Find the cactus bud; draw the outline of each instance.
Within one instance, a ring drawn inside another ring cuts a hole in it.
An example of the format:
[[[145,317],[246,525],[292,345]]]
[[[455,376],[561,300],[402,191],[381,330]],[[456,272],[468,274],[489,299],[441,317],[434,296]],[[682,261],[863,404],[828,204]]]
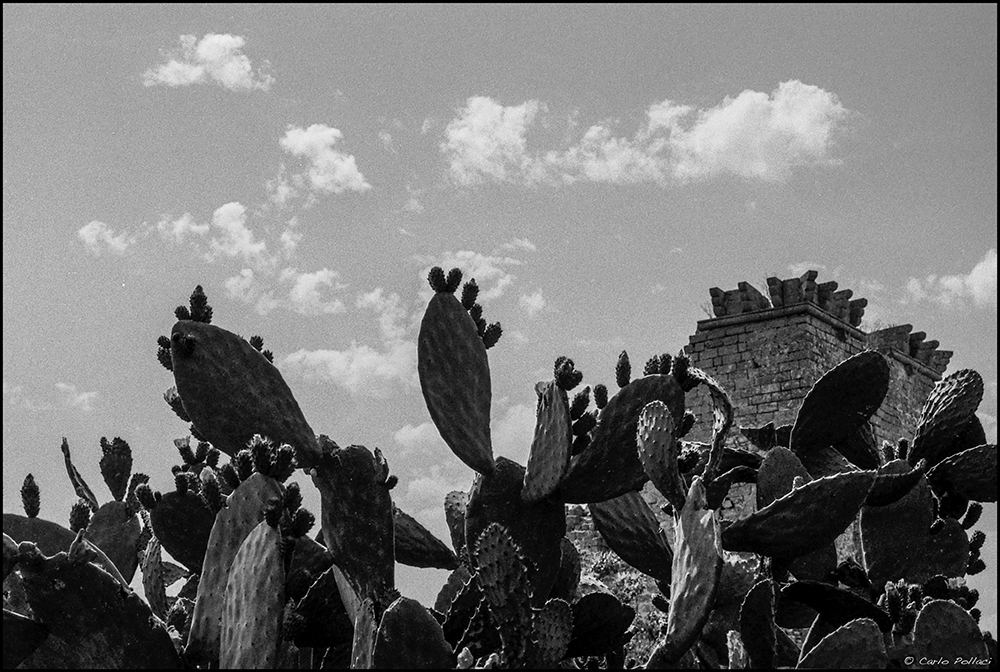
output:
[[[190,483],[186,472],[180,472],[175,475],[175,488],[178,494],[184,495],[188,492]]]
[[[681,438],[689,433],[696,421],[696,415],[691,411],[686,409],[677,432],[677,438]]]
[[[168,628],[172,628],[178,632],[184,632],[189,614],[184,600],[178,598],[171,606],[166,615],[165,621]]]
[[[263,350],[261,354],[262,354],[267,361],[273,364],[274,358],[272,351],[268,350]]]
[[[157,500],[151,488],[147,482],[142,482],[137,485],[134,492],[137,500],[145,510],[153,510],[157,504]]]
[[[21,489],[21,497],[24,510],[27,517],[34,518],[38,515],[40,508],[40,491],[34,479],[32,474],[29,473],[24,480]]]
[[[982,559],[977,557],[977,558],[970,560],[967,571],[967,575],[972,576],[977,575],[986,569],[985,563]]]
[[[170,339],[166,336],[161,335],[158,339],[157,343],[158,345],[156,355],[159,362],[163,367],[169,371],[172,371],[172,360],[170,352]]]
[[[690,365],[690,360],[686,353],[682,350],[674,357],[671,372],[677,382],[685,392],[690,391],[698,384],[698,380],[692,380],[688,374],[688,370]]]
[[[585,413],[590,401],[590,387],[588,386],[575,395],[570,406],[570,417],[573,422],[578,419]]]
[[[254,470],[266,476],[271,476],[271,460],[273,448],[269,440],[258,434],[253,436],[249,443],[249,447],[252,457]]]
[[[299,509],[302,503],[302,498],[300,486],[297,482],[293,482],[286,485],[283,501],[284,508],[291,514],[292,514]]]
[[[469,309],[469,313],[472,318],[477,324],[482,318],[483,307],[480,304],[476,303]]]
[[[923,595],[935,599],[948,599],[950,589],[947,578],[942,575],[936,575],[923,584]]]
[[[187,307],[183,306],[179,306],[175,309],[174,313],[177,320],[190,320],[191,316],[189,311]]]
[[[573,423],[572,429],[574,436],[578,436],[586,434],[596,427],[597,423],[596,415],[592,413],[584,413],[577,421]]]
[[[206,461],[209,449],[212,446],[207,442],[203,441],[199,441],[194,453],[194,464],[203,463]]]
[[[208,324],[212,322],[213,310],[208,303],[207,297],[201,285],[197,285],[189,299],[190,309],[190,319]]]
[[[881,463],[884,464],[889,462],[895,459],[895,446],[887,440],[883,440],[880,451]]]
[[[221,451],[207,443],[206,445],[210,445],[204,459],[204,463],[209,466],[214,468],[218,467],[218,463],[221,456]]]
[[[643,371],[643,375],[650,375],[659,373],[660,365],[660,355],[654,355],[646,361]]]
[[[88,527],[91,519],[92,512],[88,502],[86,500],[80,499],[72,505],[69,517],[69,529],[75,533]]]
[[[387,490],[392,490],[398,483],[398,476],[394,475],[389,475],[385,482],[385,486]]]
[[[981,530],[977,530],[971,536],[969,544],[970,552],[980,552],[986,540],[986,534]]]
[[[571,449],[571,455],[577,455],[583,452],[589,445],[591,438],[589,434],[580,434],[575,437]]]
[[[276,501],[272,501],[265,507],[264,514],[264,519],[271,528],[277,528],[281,518],[282,510],[280,503]]]
[[[201,487],[201,494],[209,505],[213,512],[217,513],[223,509],[225,505],[224,499],[221,493],[220,486],[214,469],[206,466],[202,470],[200,475]]]
[[[969,609],[975,607],[978,602],[980,597],[980,592],[976,589],[969,589],[965,586],[966,590],[966,597]]]
[[[655,372],[662,375],[666,375],[670,373],[672,366],[672,356],[668,353],[664,353],[660,355],[659,362],[659,370]]]
[[[449,293],[454,294],[458,289],[461,283],[463,275],[460,269],[456,268],[452,268],[449,272],[447,277],[445,290]]]
[[[435,266],[430,271],[428,275],[428,281],[430,286],[435,292],[440,293],[447,291],[447,283],[443,269],[439,267]]]
[[[283,444],[274,452],[272,474],[275,479],[282,483],[290,477],[295,470],[294,457],[294,449],[287,444]]]
[[[259,352],[262,352],[264,342],[263,338],[259,335],[254,335],[249,339],[249,343]]]
[[[627,352],[624,349],[619,356],[615,369],[616,381],[620,389],[621,388],[629,384],[631,377],[631,366]]]
[[[475,279],[471,279],[463,285],[461,304],[466,311],[471,310],[476,303],[476,299],[478,298],[479,290],[478,284],[476,283]]]
[[[178,450],[184,464],[194,464],[199,461],[196,460],[194,452],[191,447],[189,438],[184,438],[175,440],[175,445]]]
[[[939,516],[957,519],[961,519],[964,515],[969,504],[969,500],[965,497],[955,492],[948,491],[942,494],[939,504]]]
[[[485,348],[488,349],[492,348],[499,340],[502,335],[502,327],[499,322],[495,322],[486,327],[482,334],[482,338]]]
[[[240,485],[241,481],[235,468],[230,461],[218,469],[218,475],[222,477],[227,486],[232,490],[234,490]]]
[[[315,517],[311,512],[304,508],[299,508],[292,517],[291,528],[291,536],[296,537],[303,537],[308,533],[315,523]]]
[[[243,449],[234,456],[235,469],[240,481],[244,481],[252,475],[254,470],[254,462],[252,454],[249,449]]]
[[[581,381],[583,376],[582,372],[576,370],[573,360],[567,357],[559,357],[556,361],[554,368],[554,378],[557,386],[566,391],[570,390],[577,386]]]
[[[608,402],[608,391],[606,386],[602,384],[599,384],[594,387],[594,401],[597,409],[602,410],[604,409]]]
[[[139,472],[132,474],[128,487],[125,500],[130,512],[135,513],[139,510],[140,506],[135,493],[136,488],[140,485],[149,481],[149,476]]]
[[[979,502],[972,502],[967,509],[965,517],[961,524],[964,529],[969,530],[978,522],[983,511],[983,505]]]
[[[982,614],[980,609],[976,608],[973,608],[969,610],[970,615],[978,625],[980,622],[981,616]]]

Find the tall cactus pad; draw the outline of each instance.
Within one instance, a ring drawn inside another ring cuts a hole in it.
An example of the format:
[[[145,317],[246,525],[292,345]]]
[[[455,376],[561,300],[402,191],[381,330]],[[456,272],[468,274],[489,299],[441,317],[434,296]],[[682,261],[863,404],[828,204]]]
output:
[[[125,441],[117,437],[112,442],[102,437],[101,441],[102,455],[99,464],[102,475],[115,500],[120,501],[124,499],[131,471],[132,463],[131,449]]]
[[[473,320],[457,298],[449,292],[439,292],[430,300],[422,321],[418,338],[418,370],[421,387],[428,410],[444,441],[465,464],[482,474],[493,473],[494,463],[490,431],[491,381],[487,352]]]
[[[874,621],[866,618],[860,618],[843,625],[819,641],[799,662],[798,667],[804,669],[885,669],[888,661],[882,634]]]
[[[351,669],[373,669],[373,652],[377,626],[375,610],[371,599],[365,598],[359,607],[354,625],[354,637],[351,655]]]
[[[373,669],[441,669],[452,668],[455,663],[452,648],[445,639],[441,626],[420,602],[410,598],[400,597],[384,612],[374,645]]]
[[[590,504],[589,508],[595,526],[610,548],[629,565],[659,581],[670,582],[673,557],[670,544],[655,515],[640,492],[632,492],[601,503]]]
[[[228,506],[217,515],[209,539],[200,578],[198,594],[191,620],[186,653],[189,660],[206,662],[219,660],[221,627],[227,585],[232,565],[244,541],[264,518],[263,511],[269,503],[281,500],[280,486],[274,479],[255,473],[234,490],[228,501]]]
[[[295,615],[292,620],[299,620],[293,632],[285,631],[284,635],[285,639],[291,638],[298,647],[328,648],[342,646],[350,646],[353,640],[353,620],[348,616],[346,607],[340,593],[335,568],[330,567],[316,579],[304,595],[294,606],[293,611]],[[287,606],[285,624],[289,623]]]
[[[165,494],[150,512],[150,516],[154,533],[171,556],[194,573],[200,573],[215,519],[215,514],[201,496],[190,491],[182,492],[173,491]]]
[[[923,406],[910,452],[907,459],[914,466],[920,459],[926,459],[930,468],[950,456],[956,440],[975,419],[975,412],[983,398],[984,386],[981,375],[974,370],[964,369],[951,374],[936,384]],[[961,446],[959,450],[969,447]]]
[[[22,553],[19,566],[27,597],[35,617],[50,629],[49,639],[25,663],[33,667],[106,668],[177,668],[181,664],[167,631],[153,615],[146,603],[134,592],[125,590],[116,579],[91,563],[78,561],[63,552],[48,558],[36,550]]]
[[[289,388],[277,368],[249,343],[238,335],[209,324],[182,319],[174,325],[171,335],[171,354],[176,385],[185,409],[201,435],[215,447],[232,456],[245,447],[255,434],[260,434],[279,444],[287,443],[294,448],[299,467],[310,467],[318,460],[319,452],[315,437]]]
[[[810,451],[834,445],[848,445],[848,440],[862,427],[881,405],[888,391],[890,372],[886,357],[875,351],[865,351],[846,360],[829,371],[816,382],[803,401],[791,431],[790,447],[809,468]],[[848,459],[860,459],[856,456],[847,455]]]
[[[600,502],[641,488],[648,478],[638,457],[636,443],[639,416],[646,405],[655,401],[662,401],[670,411],[675,427],[681,423],[684,413],[684,392],[672,375],[654,374],[632,381],[612,397],[602,412],[590,445],[572,460],[560,487],[559,494],[565,502],[578,503]]]
[[[811,480],[809,472],[795,454],[787,448],[775,447],[767,452],[758,471],[756,487],[756,508],[760,510],[792,491],[796,478],[800,478],[805,481]]]
[[[471,547],[491,523],[498,523],[504,527],[529,561],[529,575],[534,591],[534,605],[542,606],[549,594],[559,568],[561,553],[561,541],[566,532],[565,509],[560,502],[548,500],[534,504],[525,503],[521,495],[525,470],[522,466],[502,456],[497,460],[495,473],[491,475],[478,474],[471,491],[466,510],[465,537]],[[473,550],[470,546],[467,550],[470,561],[474,561]]]
[[[654,485],[673,507],[677,511],[683,508],[686,490],[683,480],[680,475],[677,461],[679,450],[679,443],[676,436],[673,419],[667,406],[661,402],[655,401],[645,406],[639,418],[637,433],[638,456],[647,475]]]
[[[126,581],[130,582],[138,566],[138,559],[136,548],[141,531],[138,517],[124,501],[113,500],[104,504],[93,515],[87,530],[88,540],[100,547],[116,565]]]
[[[224,669],[273,668],[277,660],[282,620],[282,611],[285,599],[284,587],[285,579],[280,532],[262,521],[244,540],[231,565],[227,584],[222,622],[219,666]]]
[[[917,659],[918,667],[927,668],[932,667],[934,661],[945,660],[953,661],[964,660],[970,661],[968,667],[983,669],[989,667],[990,654],[974,619],[961,607],[949,600],[932,600],[923,607],[917,617],[914,626],[914,655]]]
[[[753,669],[774,669],[776,639],[774,617],[774,590],[770,580],[762,580],[754,585],[744,598],[739,615],[740,636]]]
[[[90,504],[92,510],[97,510],[99,507],[99,503],[96,497],[73,463],[67,439],[63,436],[61,448],[67,473],[78,497],[84,500]]]
[[[560,599],[550,599],[545,605],[541,611],[535,613],[532,620],[534,660],[529,661],[529,665],[536,668],[550,666],[562,660],[572,638],[573,628],[573,616],[572,609],[568,602]]]
[[[921,476],[915,486],[904,496],[895,502],[885,506],[864,506],[860,518],[863,556],[868,575],[874,586],[883,586],[888,581],[906,577],[911,567],[921,559],[929,539],[929,529],[933,520],[933,499],[925,477]],[[909,465],[903,460],[894,460],[881,467],[878,474],[905,474],[911,471]]]
[[[142,567],[142,582],[144,594],[152,612],[161,619],[165,619],[169,606],[167,601],[164,565],[162,558],[162,548],[160,543],[155,537],[151,537],[143,554]]]
[[[395,557],[397,562],[414,567],[447,569],[452,571],[458,567],[458,561],[455,554],[441,541],[415,519],[395,506],[393,508],[395,544]]]
[[[929,471],[928,479],[936,489],[957,493],[971,500],[983,502],[996,502],[998,493],[997,487],[997,449],[995,444],[985,444],[965,450],[942,460]]]
[[[736,521],[722,532],[723,547],[731,552],[746,551],[777,557],[794,557],[806,554],[836,539],[854,519],[864,502],[875,480],[875,471],[859,471],[838,474],[808,482],[747,517]]]
[[[675,537],[671,589],[671,599],[664,641],[653,654],[650,661],[677,661],[690,648],[701,632],[711,613],[723,566],[718,529],[713,510],[707,508],[707,493],[702,478],[695,477],[687,495],[684,507],[675,518]]]
[[[923,552],[918,558],[916,563],[910,567],[907,576],[909,581],[924,582],[937,575],[949,577],[961,577],[965,575],[969,565],[970,550],[968,533],[956,519],[944,518],[940,529],[932,532],[927,538],[927,543]]]
[[[558,598],[571,602],[575,599],[581,576],[581,561],[579,552],[573,543],[565,536],[560,544],[562,550],[559,569],[550,594],[551,598]]]
[[[555,491],[568,467],[573,436],[567,392],[553,381],[539,382],[535,387],[538,398],[538,406],[534,436],[531,446],[525,475],[522,496],[526,502],[533,503],[543,500]]]
[[[466,545],[465,534],[465,516],[469,493],[464,491],[452,491],[446,494],[444,505],[446,522],[448,526],[453,548],[457,554],[463,554]]]
[[[508,663],[523,660],[528,650],[531,613],[530,604],[532,595],[526,569],[522,560],[520,551],[502,526],[492,522],[477,540],[475,558],[478,571],[476,577],[490,610],[491,615],[499,630],[503,646],[503,660]]]
[[[354,445],[342,449],[325,436],[319,438],[324,454],[313,472],[313,481],[320,493],[322,505],[322,525],[324,541],[335,562],[351,581],[360,599],[372,598],[377,604],[386,591],[394,588],[394,527],[391,498],[387,487],[388,465],[364,446]]]

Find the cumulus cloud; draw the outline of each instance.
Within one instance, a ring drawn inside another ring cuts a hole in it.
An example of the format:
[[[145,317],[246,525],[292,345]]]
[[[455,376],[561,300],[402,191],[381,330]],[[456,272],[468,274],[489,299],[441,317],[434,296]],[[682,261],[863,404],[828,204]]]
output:
[[[495,405],[492,412],[491,433],[492,441],[495,453],[505,456],[522,464],[526,463],[534,433],[536,418],[535,408],[534,404],[512,404],[501,413]]]
[[[560,148],[531,151],[525,136],[546,108],[536,100],[510,107],[486,97],[471,97],[446,128],[441,150],[449,161],[449,175],[455,184],[468,186],[490,181],[529,184],[567,184],[581,181],[621,184],[653,182],[662,185],[729,175],[755,180],[776,181],[786,180],[796,167],[835,164],[832,154],[834,137],[850,114],[834,94],[795,80],[782,83],[769,94],[747,90],[711,108],[699,109],[665,100],[648,107],[644,121],[631,134],[619,135],[609,122],[588,127],[578,140]]]
[[[232,202],[219,207],[213,214],[211,226],[217,235],[210,241],[211,251],[208,256],[209,260],[214,260],[220,256],[233,257],[240,257],[246,261],[264,264],[268,262],[266,242],[257,238],[247,225],[247,217],[246,208],[238,202]]]
[[[526,153],[525,133],[541,107],[537,101],[528,101],[520,105],[506,107],[488,97],[476,96],[468,99],[466,105],[445,129],[445,141],[439,145],[450,161],[449,173],[456,183],[464,185],[476,184],[488,179],[503,181],[524,172],[530,166],[530,159]]]
[[[143,76],[143,84],[148,87],[160,85],[174,87],[196,84],[216,84],[233,91],[268,90],[274,82],[274,78],[253,68],[249,58],[242,52],[245,42],[244,37],[226,34],[207,34],[200,41],[193,35],[180,35],[178,49],[163,52],[165,62],[147,69]]]
[[[995,311],[997,307],[997,249],[992,247],[969,273],[953,275],[928,275],[924,279],[910,278],[906,286],[908,298],[912,302],[932,301],[944,306],[966,306],[970,305]]]
[[[257,274],[251,268],[244,268],[236,275],[227,279],[223,285],[229,297],[253,306],[258,314],[265,315],[280,307],[304,315],[317,315],[342,313],[347,309],[341,299],[328,297],[328,293],[341,291],[347,286],[339,282],[339,274],[326,268],[312,272],[301,272],[291,266],[282,270],[277,277],[278,287],[285,285],[287,289],[276,290],[269,276]]]
[[[94,220],[79,229],[77,234],[91,253],[99,256],[104,251],[121,255],[138,240],[138,235],[124,233],[116,233],[107,223]]]
[[[64,404],[72,408],[78,408],[85,412],[89,412],[93,410],[93,403],[99,394],[96,391],[86,392],[79,391],[75,385],[59,382],[54,385],[62,394]]]
[[[358,168],[354,156],[334,149],[334,145],[343,137],[342,131],[324,124],[313,124],[306,128],[289,126],[280,142],[281,147],[293,156],[305,159],[308,163],[308,167],[304,175],[310,187],[317,192],[338,194],[346,191],[363,192],[372,188]],[[294,188],[285,183],[284,188],[289,189]]]
[[[510,250],[522,250],[531,252],[535,252],[537,250],[537,246],[527,238],[514,238],[513,240],[503,245],[501,249]]]
[[[416,347],[413,342],[403,341],[387,345],[381,352],[367,345],[352,342],[345,350],[300,350],[285,356],[283,366],[307,379],[330,381],[353,395],[386,398],[401,390],[408,391],[417,387],[418,383],[416,368]]]
[[[204,236],[210,231],[210,225],[206,224],[198,224],[190,213],[186,213],[177,219],[172,221],[167,217],[164,217],[156,224],[156,228],[164,239],[176,244],[182,244],[187,240],[193,236]]]
[[[532,294],[521,294],[519,301],[520,306],[529,316],[533,317],[546,307],[546,301],[543,296],[541,288]]]

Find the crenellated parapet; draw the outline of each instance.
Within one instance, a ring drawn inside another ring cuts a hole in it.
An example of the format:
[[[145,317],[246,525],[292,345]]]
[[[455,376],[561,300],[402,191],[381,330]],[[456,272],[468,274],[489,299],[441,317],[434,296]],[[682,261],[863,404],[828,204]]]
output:
[[[787,279],[772,277],[767,278],[768,292],[767,298],[748,282],[739,282],[737,289],[727,291],[717,288],[710,288],[714,317],[733,316],[768,309],[789,307],[799,304],[810,303],[856,328],[860,325],[868,300],[863,298],[853,299],[853,291],[848,289],[840,290],[836,281],[816,283],[818,272],[810,269],[800,277]]]

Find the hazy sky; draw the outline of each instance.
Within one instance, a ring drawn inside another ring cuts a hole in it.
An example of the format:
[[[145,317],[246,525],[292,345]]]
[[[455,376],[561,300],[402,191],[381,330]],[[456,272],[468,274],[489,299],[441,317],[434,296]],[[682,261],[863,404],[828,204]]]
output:
[[[43,516],[65,522],[73,497],[58,449],[66,435],[82,472],[100,498],[109,499],[97,469],[100,436],[125,438],[158,490],[172,487],[169,466],[180,461],[171,442],[186,429],[161,399],[173,378],[156,360],[156,338],[171,331],[174,310],[201,283],[215,309],[215,325],[263,338],[314,430],[340,442],[381,447],[400,481],[394,493],[399,505],[444,538],[443,493],[468,488],[473,473],[447,450],[430,421],[416,380],[416,332],[429,292],[424,278],[431,265],[458,266],[480,283],[486,319],[502,322],[506,335],[490,353],[494,398],[493,433],[496,452],[524,462],[533,430],[536,381],[548,378],[556,355],[573,356],[588,384],[611,383],[617,353],[625,347],[639,364],[654,353],[680,350],[704,313],[709,287],[797,275],[809,267],[869,300],[867,327],[909,322],[956,353],[949,371],[975,367],[987,382],[981,416],[991,441],[997,441],[997,6],[571,6],[409,7],[383,6],[3,6],[3,371],[4,511],[21,511],[17,487],[28,470],[40,481]],[[401,571],[403,592],[431,601],[445,573]],[[996,593],[996,506],[980,525],[990,533],[980,585]],[[984,623],[996,628],[995,599],[984,605]]]

